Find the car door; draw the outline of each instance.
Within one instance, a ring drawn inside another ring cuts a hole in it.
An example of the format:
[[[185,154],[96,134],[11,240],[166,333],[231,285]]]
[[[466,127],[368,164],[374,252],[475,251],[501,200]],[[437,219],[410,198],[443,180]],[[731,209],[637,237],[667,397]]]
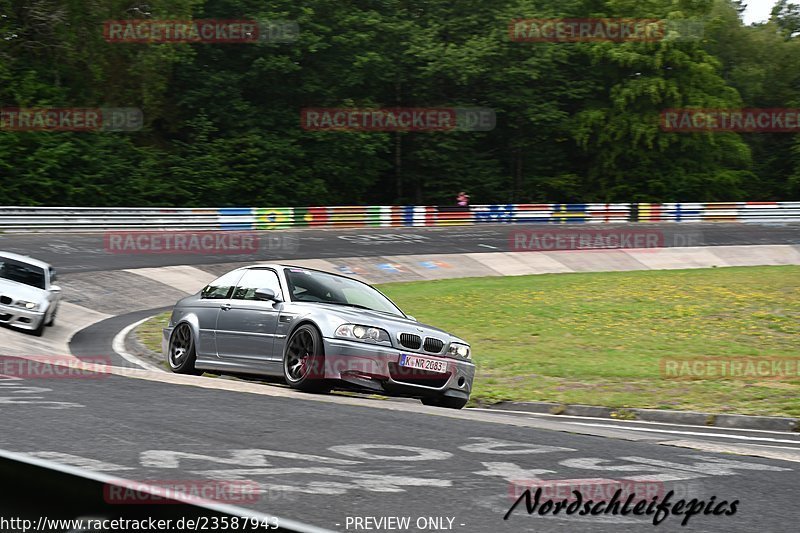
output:
[[[247,270],[237,285],[230,300],[229,307],[221,309],[217,319],[216,336],[217,350],[220,358],[259,361],[267,361],[276,359],[274,352],[274,340],[278,324],[279,305],[272,301],[256,300],[255,293],[257,289],[272,289],[277,296],[283,297],[277,273],[270,268],[253,268]]]
[[[196,349],[199,356],[218,358],[216,343],[216,330],[218,317],[222,310],[230,306],[230,298],[237,284],[244,272],[243,270],[234,270],[213,281],[201,290],[199,299],[192,305],[193,311],[197,315],[199,330],[199,336]]]

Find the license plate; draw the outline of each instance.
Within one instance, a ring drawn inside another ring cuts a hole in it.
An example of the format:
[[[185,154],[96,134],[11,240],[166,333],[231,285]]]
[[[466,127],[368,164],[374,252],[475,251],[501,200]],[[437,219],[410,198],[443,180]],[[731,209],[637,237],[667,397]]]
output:
[[[406,355],[404,354],[400,356],[399,365],[405,367],[439,373],[447,373],[447,364],[445,361],[421,357]]]

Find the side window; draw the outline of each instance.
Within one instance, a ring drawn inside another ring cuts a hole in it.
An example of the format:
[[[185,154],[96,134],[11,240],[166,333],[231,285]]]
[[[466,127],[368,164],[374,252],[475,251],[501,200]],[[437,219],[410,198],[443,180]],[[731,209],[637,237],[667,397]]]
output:
[[[230,297],[229,295],[239,279],[242,275],[242,271],[233,271],[222,276],[205,287],[201,292],[201,298],[206,299],[225,299]]]
[[[280,283],[277,275],[274,271],[265,269],[252,269],[245,272],[242,278],[239,282],[232,298],[240,300],[255,300],[255,290],[263,288],[272,289],[277,295],[281,295]]]

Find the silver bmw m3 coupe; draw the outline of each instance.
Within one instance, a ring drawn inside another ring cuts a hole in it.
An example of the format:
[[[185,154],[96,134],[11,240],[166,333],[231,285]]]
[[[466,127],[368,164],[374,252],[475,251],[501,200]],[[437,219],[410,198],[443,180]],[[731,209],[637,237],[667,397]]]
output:
[[[370,285],[348,277],[306,268],[276,264],[243,267],[225,274],[197,293],[178,301],[163,334],[162,347],[171,370],[176,373],[199,374],[205,372],[282,376],[290,387],[307,391],[325,391],[335,387],[345,387],[420,398],[424,404],[460,409],[468,402],[475,371],[469,346],[465,341],[437,328],[420,323],[402,311],[388,298]]]

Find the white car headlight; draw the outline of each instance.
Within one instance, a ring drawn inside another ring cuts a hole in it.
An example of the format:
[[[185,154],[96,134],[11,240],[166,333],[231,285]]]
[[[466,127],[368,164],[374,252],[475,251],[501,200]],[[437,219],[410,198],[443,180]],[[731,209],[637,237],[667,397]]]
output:
[[[21,300],[19,300],[14,303],[15,306],[23,308],[34,311],[38,309],[39,308],[39,304],[34,302],[30,302]]]
[[[380,328],[369,326],[353,324],[343,324],[336,329],[335,334],[338,337],[350,338],[370,342],[389,342],[390,338],[388,333],[384,330]]]
[[[469,359],[471,355],[471,350],[469,346],[465,344],[458,343],[452,342],[448,349],[448,355],[464,359]]]

